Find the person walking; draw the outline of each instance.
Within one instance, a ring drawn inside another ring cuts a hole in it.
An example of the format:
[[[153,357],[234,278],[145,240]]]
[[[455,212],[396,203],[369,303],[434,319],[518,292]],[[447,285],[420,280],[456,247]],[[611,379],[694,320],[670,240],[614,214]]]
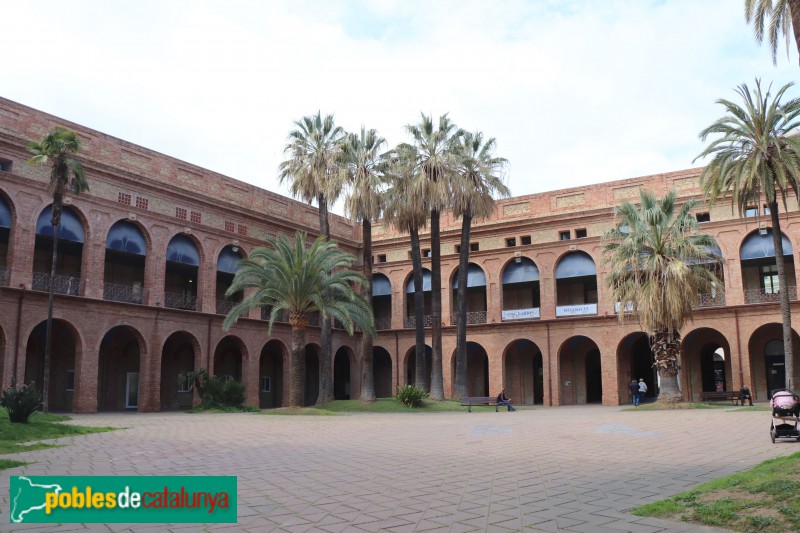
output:
[[[632,403],[634,406],[638,406],[640,401],[639,385],[635,378],[630,381],[629,388],[631,395],[632,399]]]
[[[506,406],[509,412],[517,411],[512,405],[510,399],[505,395],[505,390],[504,388],[497,397],[497,401],[496,402],[498,406]]]
[[[639,401],[640,405],[641,403],[644,399],[647,392],[648,388],[646,384],[643,379],[644,378],[640,378],[639,381],[638,385],[639,393]]]

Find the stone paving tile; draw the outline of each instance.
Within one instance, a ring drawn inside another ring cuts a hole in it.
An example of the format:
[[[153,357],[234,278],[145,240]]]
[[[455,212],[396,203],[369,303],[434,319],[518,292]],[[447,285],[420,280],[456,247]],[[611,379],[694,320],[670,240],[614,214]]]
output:
[[[713,531],[695,525],[634,517],[626,512],[635,507],[686,490],[704,481],[746,469],[764,459],[794,453],[798,447],[772,445],[766,437],[764,412],[730,412],[726,410],[627,412],[616,407],[584,406],[522,410],[512,418],[490,413],[441,413],[421,415],[352,415],[341,417],[272,417],[249,414],[212,415],[173,413],[75,415],[75,423],[129,428],[119,431],[61,439],[64,447],[18,454],[13,457],[33,464],[4,471],[0,479],[0,531],[59,531],[50,525],[10,525],[7,529],[8,475],[215,475],[238,475],[240,523],[212,525],[155,525],[69,526],[78,531],[312,531],[428,531],[656,531],[660,532]],[[722,442],[708,427],[729,427],[734,419],[740,439]]]

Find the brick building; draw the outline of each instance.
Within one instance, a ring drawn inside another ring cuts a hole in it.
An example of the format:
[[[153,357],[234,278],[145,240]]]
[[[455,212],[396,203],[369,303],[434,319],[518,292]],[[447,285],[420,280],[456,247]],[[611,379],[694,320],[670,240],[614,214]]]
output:
[[[270,337],[259,313],[253,313],[225,334],[220,325],[231,304],[223,295],[232,278],[235,262],[270,234],[318,231],[316,210],[301,203],[0,98],[0,382],[41,380],[52,230],[49,226],[48,171],[27,165],[26,143],[59,124],[77,132],[83,143],[82,159],[92,190],[70,198],[60,230],[58,275],[53,280],[56,292],[51,395],[52,409],[84,412],[131,409],[151,411],[186,407],[197,401],[178,373],[202,367],[245,383],[248,404],[269,407],[285,404],[288,393],[289,324],[277,324]],[[620,323],[606,285],[600,236],[612,223],[613,206],[626,199],[637,199],[640,186],[663,193],[674,187],[682,199],[699,197],[696,169],[502,200],[492,218],[474,223],[468,284],[468,374],[471,395],[494,395],[504,386],[517,404],[564,405],[597,402],[612,405],[628,402],[626,383],[633,377],[644,377],[652,395],[658,391],[646,335],[634,321]],[[735,390],[747,382],[758,400],[783,381],[783,352],[771,230],[763,206],[754,205],[742,221],[728,203],[696,212],[704,230],[717,238],[723,260],[724,291],[702,296],[694,321],[685,327],[680,382],[685,399],[694,400],[705,390]],[[374,349],[376,392],[389,397],[396,387],[413,381],[414,343],[408,238],[381,224],[374,225],[375,280],[373,290],[378,337]],[[447,213],[442,217],[443,369],[446,395],[452,394],[455,321],[452,317],[461,223]],[[337,398],[358,397],[360,378],[359,340],[335,329],[333,340],[334,393]],[[800,218],[795,201],[784,219],[784,256],[790,266],[790,288],[795,314]],[[307,404],[317,397],[319,330],[311,327],[307,347]],[[334,215],[331,230],[344,249],[359,253],[360,228]],[[426,275],[426,303],[430,302],[430,281]],[[423,251],[431,248],[423,234]]]

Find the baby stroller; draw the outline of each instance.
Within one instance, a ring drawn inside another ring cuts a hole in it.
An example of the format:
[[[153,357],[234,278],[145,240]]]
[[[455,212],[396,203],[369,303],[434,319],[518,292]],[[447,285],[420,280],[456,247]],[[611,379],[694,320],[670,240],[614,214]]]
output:
[[[794,438],[800,442],[800,430],[798,427],[798,416],[800,416],[800,398],[793,392],[787,389],[778,389],[773,392],[771,400],[772,414],[771,429],[770,433],[773,444],[777,438]]]

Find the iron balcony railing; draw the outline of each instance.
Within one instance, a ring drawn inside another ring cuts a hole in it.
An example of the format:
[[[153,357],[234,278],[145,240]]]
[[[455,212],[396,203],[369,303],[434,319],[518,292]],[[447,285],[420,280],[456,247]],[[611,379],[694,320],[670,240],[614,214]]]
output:
[[[79,274],[72,276],[57,275],[53,277],[53,291],[57,294],[77,296],[83,294],[84,283]],[[34,272],[32,282],[32,290],[39,291],[49,292],[51,281],[50,273]]]
[[[476,312],[466,312],[466,324],[482,324],[487,322],[487,315],[486,311],[480,311]],[[458,314],[451,314],[451,325],[457,325]]]
[[[222,315],[227,315],[238,302],[237,301],[222,299],[218,299],[216,302],[216,313]]]
[[[104,283],[104,289],[103,298],[107,300],[130,303],[142,304],[145,300],[145,289],[140,285],[135,285],[108,283]]]
[[[311,326],[320,327],[321,323],[320,317],[319,313],[314,313],[308,316],[308,326]]]
[[[416,328],[416,320],[414,316],[410,317],[405,317],[404,322],[404,328]],[[423,327],[427,328],[432,326],[434,318],[434,315],[424,315],[423,320]]]
[[[699,294],[698,297],[697,308],[703,308],[725,306],[726,304],[725,293],[713,293]]]
[[[375,330],[387,330],[391,329],[391,317],[387,317],[385,318],[375,318]]]
[[[179,293],[164,292],[164,307],[176,309],[189,310],[195,311],[198,310],[201,303],[200,299],[195,295]]]
[[[10,270],[6,267],[0,267],[0,286],[7,286],[9,282],[10,278]]]
[[[774,291],[762,288],[757,289],[744,290],[745,303],[749,304],[755,303],[780,302],[780,291],[778,290]],[[789,286],[788,288],[790,300],[797,300],[797,286]]]
[[[261,320],[269,320],[270,314],[272,309],[268,307],[261,307]],[[277,317],[276,322],[281,323],[287,323],[289,322],[288,318],[288,314],[285,310]]]

